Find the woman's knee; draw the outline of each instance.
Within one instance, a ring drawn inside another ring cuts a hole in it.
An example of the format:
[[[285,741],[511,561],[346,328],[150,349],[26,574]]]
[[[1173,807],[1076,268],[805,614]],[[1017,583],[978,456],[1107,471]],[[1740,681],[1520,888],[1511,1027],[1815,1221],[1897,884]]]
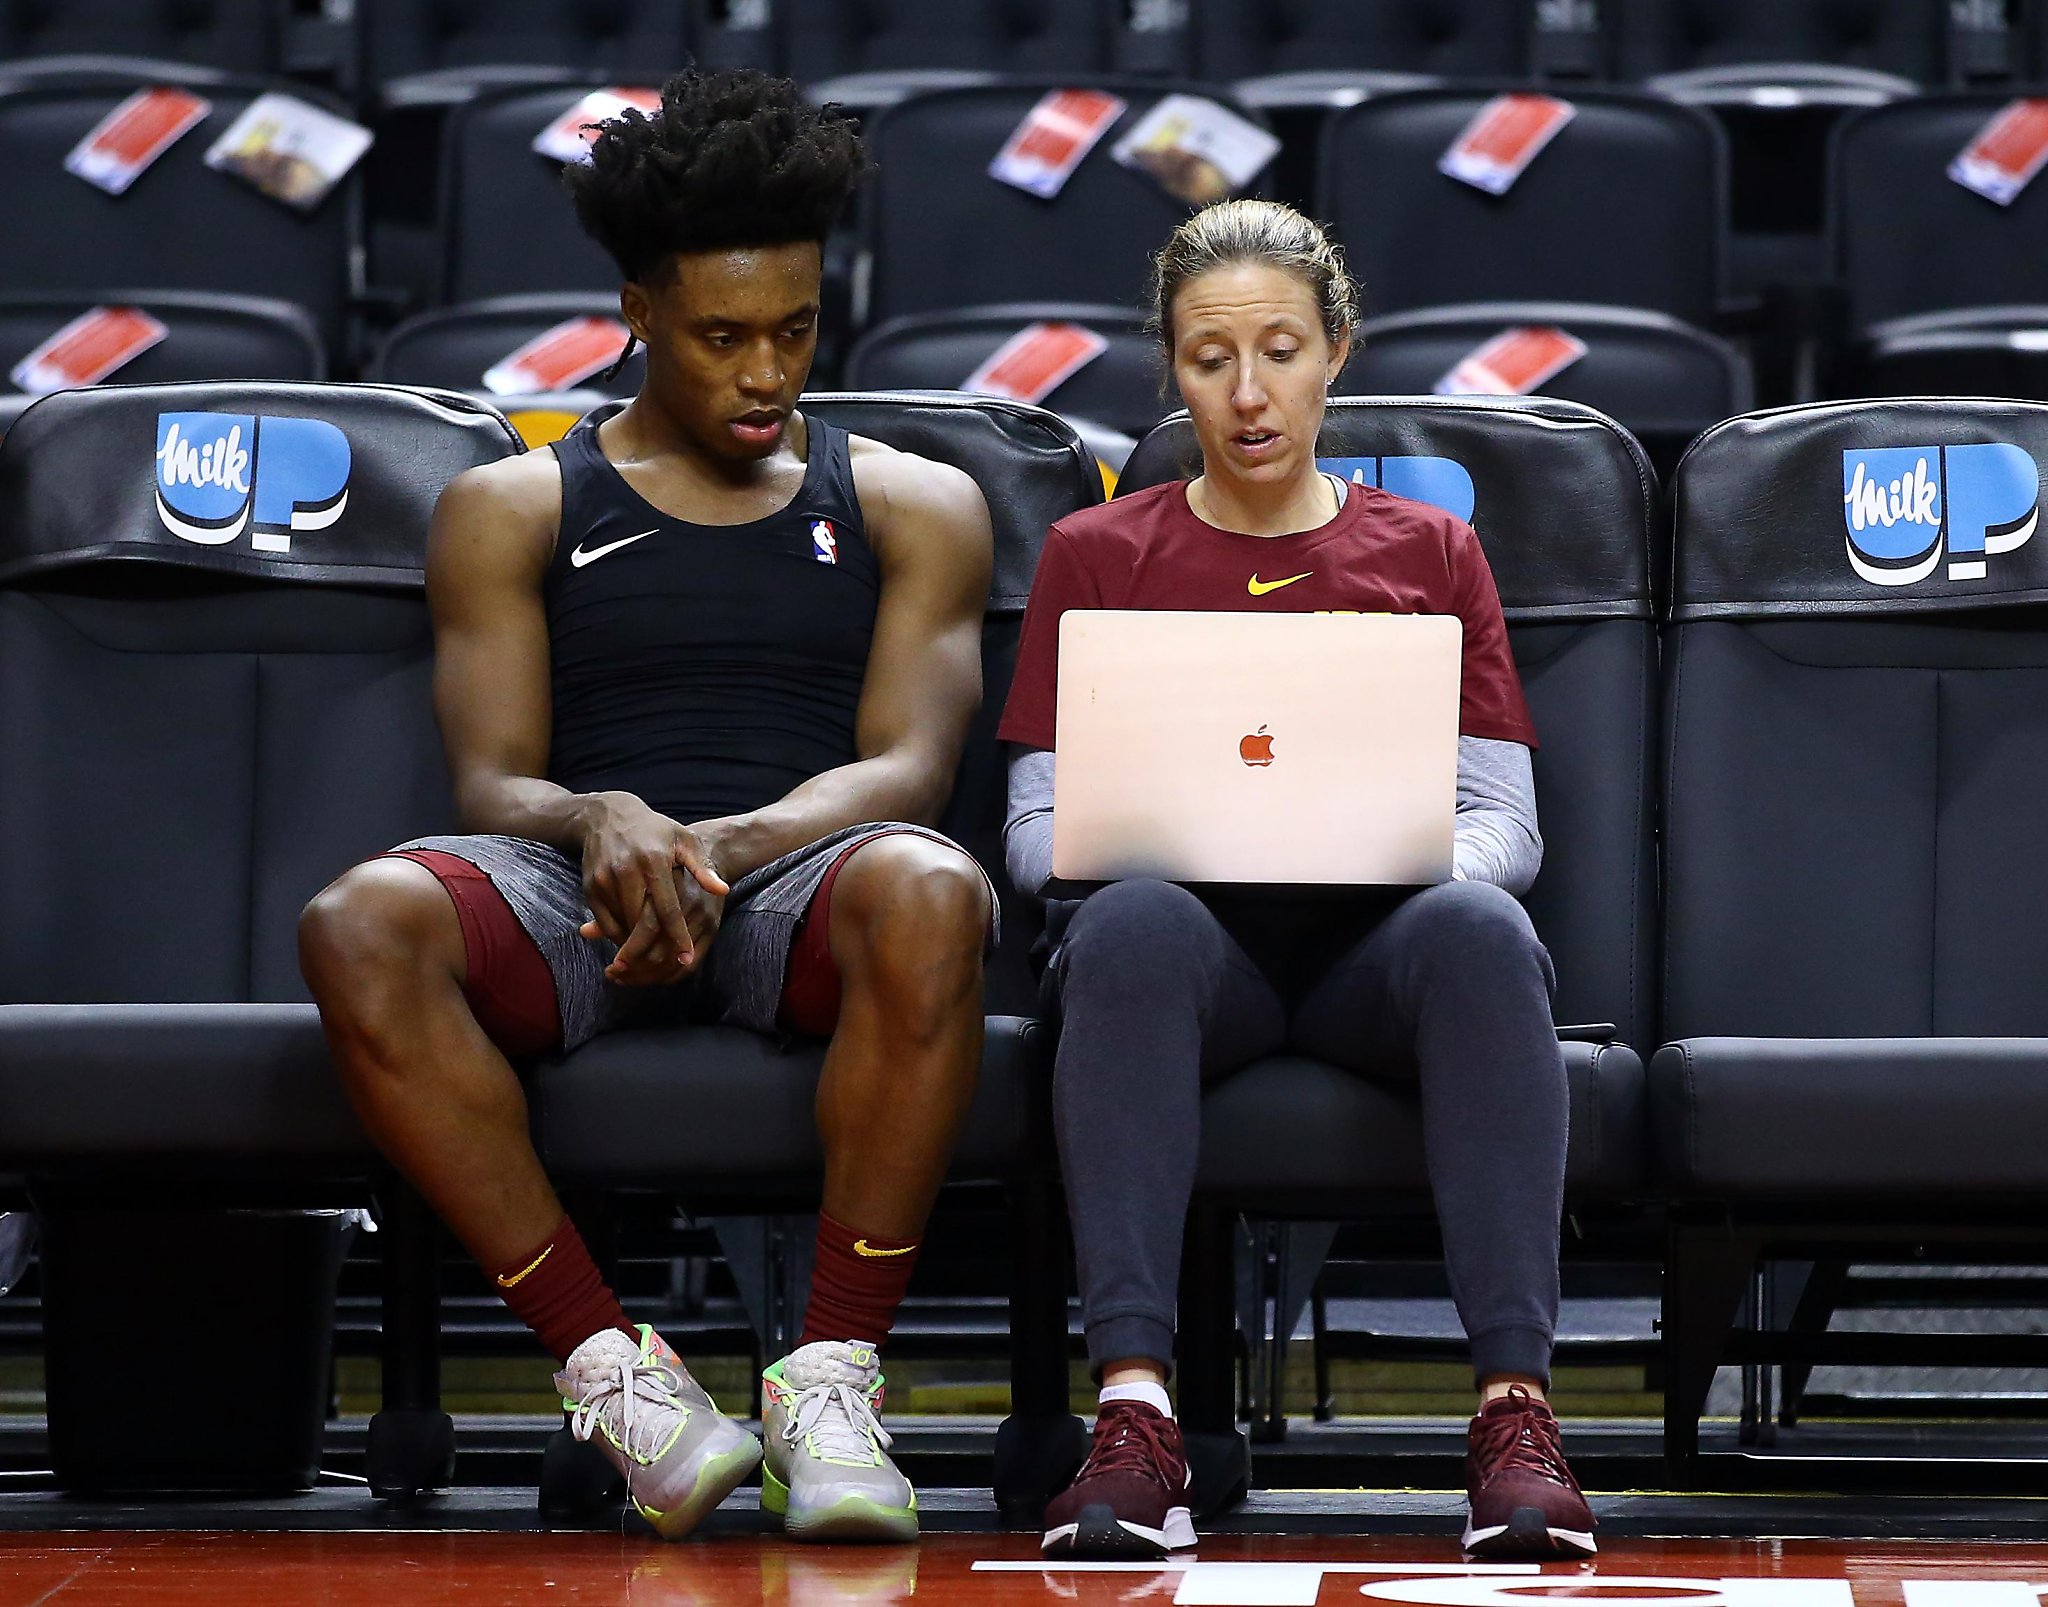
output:
[[[1218,927],[1215,918],[1196,896],[1180,885],[1155,879],[1134,879],[1111,883],[1086,897],[1066,930],[1063,947],[1106,952],[1119,958],[1142,954],[1148,958],[1186,952]]]
[[[1472,880],[1442,883],[1417,894],[1402,911],[1411,929],[1418,956],[1424,963],[1466,973],[1536,969],[1549,984],[1551,960],[1525,908],[1514,896],[1491,884]]]

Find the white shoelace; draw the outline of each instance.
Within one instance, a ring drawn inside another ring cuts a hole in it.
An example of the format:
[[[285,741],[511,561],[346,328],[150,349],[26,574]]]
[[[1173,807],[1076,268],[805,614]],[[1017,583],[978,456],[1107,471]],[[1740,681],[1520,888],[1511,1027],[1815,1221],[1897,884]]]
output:
[[[845,1382],[813,1385],[799,1394],[791,1418],[781,1435],[791,1446],[808,1436],[813,1439],[814,1451],[824,1461],[871,1466],[877,1459],[877,1444],[886,1449],[894,1442],[876,1417],[864,1392]]]
[[[612,1371],[601,1375],[583,1397],[570,1419],[570,1428],[577,1439],[587,1441],[596,1430],[598,1417],[603,1407],[616,1398],[619,1402],[619,1440],[629,1454],[643,1461],[651,1457],[670,1427],[665,1419],[680,1409],[676,1398],[682,1382],[673,1369],[661,1364],[646,1365],[620,1360]],[[648,1403],[636,1415],[635,1400]],[[635,1427],[641,1430],[641,1444],[635,1445]]]

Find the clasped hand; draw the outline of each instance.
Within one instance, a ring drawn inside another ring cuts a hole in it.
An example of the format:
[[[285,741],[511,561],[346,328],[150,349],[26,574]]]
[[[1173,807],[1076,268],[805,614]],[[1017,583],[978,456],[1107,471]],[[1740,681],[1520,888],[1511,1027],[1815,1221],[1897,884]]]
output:
[[[686,827],[626,795],[607,795],[585,835],[582,859],[584,890],[592,918],[580,928],[585,939],[607,938],[619,949],[604,973],[608,981],[624,985],[672,984],[693,973],[703,961],[721,921],[728,885],[715,869],[714,848],[703,829]]]

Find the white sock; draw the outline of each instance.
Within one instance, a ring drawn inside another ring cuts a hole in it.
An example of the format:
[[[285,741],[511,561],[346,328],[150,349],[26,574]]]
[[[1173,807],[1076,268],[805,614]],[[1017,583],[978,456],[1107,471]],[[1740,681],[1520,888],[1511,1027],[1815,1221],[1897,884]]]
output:
[[[1152,1380],[1102,1387],[1099,1396],[1099,1407],[1120,1401],[1130,1401],[1149,1405],[1170,1421],[1174,1418],[1173,1405],[1163,1385]]]

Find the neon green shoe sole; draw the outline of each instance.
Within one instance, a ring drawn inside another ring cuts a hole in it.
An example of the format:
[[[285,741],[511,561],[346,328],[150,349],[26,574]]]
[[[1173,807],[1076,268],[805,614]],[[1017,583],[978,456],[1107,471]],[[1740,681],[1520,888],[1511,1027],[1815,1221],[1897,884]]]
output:
[[[748,1477],[762,1457],[761,1445],[750,1435],[744,1435],[742,1441],[729,1451],[706,1459],[683,1500],[659,1511],[634,1500],[634,1506],[663,1539],[681,1539]]]
[[[763,1511],[782,1517],[786,1534],[793,1539],[806,1541],[903,1543],[917,1539],[919,1531],[914,1491],[907,1506],[888,1506],[852,1492],[821,1508],[790,1512],[790,1489],[769,1469],[764,1468],[761,1501]]]

